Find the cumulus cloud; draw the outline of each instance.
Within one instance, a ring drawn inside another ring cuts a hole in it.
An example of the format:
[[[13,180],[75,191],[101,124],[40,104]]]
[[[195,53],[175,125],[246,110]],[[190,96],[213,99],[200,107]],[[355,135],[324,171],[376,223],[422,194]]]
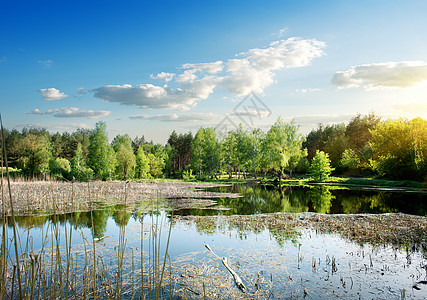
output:
[[[351,67],[349,70],[336,72],[331,82],[339,87],[337,88],[363,87],[366,90],[380,89],[385,88],[404,88],[413,87],[427,80],[427,63],[420,61],[404,61],[400,62],[389,62],[383,63],[365,64]]]
[[[52,66],[53,62],[53,61],[49,59],[47,60],[40,60],[36,62],[40,64],[45,68],[50,68]]]
[[[325,43],[314,39],[308,40],[296,38],[272,42],[267,48],[256,48],[239,54],[237,58],[231,59],[225,62],[221,61],[194,64],[188,63],[181,66],[182,73],[178,74],[162,72],[156,75],[150,75],[155,79],[161,79],[167,82],[175,80],[176,88],[172,88],[167,85],[162,86],[150,84],[144,84],[132,85],[128,84],[118,85],[109,85],[93,89],[94,96],[105,101],[122,103],[128,105],[136,105],[142,108],[151,108],[155,109],[170,108],[187,110],[201,100],[207,99],[217,86],[224,87],[236,96],[243,96],[254,92],[261,93],[267,87],[274,83],[274,77],[276,72],[282,69],[301,67],[309,65],[313,59],[324,54],[323,50]]]
[[[39,89],[38,92],[42,94],[42,98],[49,101],[54,100],[58,100],[63,99],[68,97],[69,96],[62,92],[61,92],[55,88],[49,88],[45,89]]]
[[[153,79],[156,79],[161,80],[165,82],[168,82],[172,80],[175,75],[175,73],[173,73],[161,72],[156,75],[152,74],[149,76]]]
[[[81,87],[77,89],[77,93],[81,95],[86,93],[86,90],[82,87]]]
[[[109,85],[102,87],[93,90],[95,97],[111,102],[117,102],[128,105],[137,105],[143,108],[152,108],[156,109],[173,108],[184,110],[187,110],[189,106],[195,105],[197,101],[205,99],[212,93],[216,83],[216,79],[212,77],[204,77],[206,78],[183,84],[182,87],[175,89],[171,88],[166,85],[162,86],[158,86],[150,84],[141,84],[133,86],[128,84],[120,85]]]
[[[32,111],[26,114],[30,115],[40,115],[44,114],[38,109],[36,108],[32,110]]]
[[[290,38],[286,40],[275,41],[267,48],[256,48],[240,54],[242,58],[232,59],[227,62],[227,68],[228,74],[221,83],[234,94],[239,95],[246,95],[252,92],[262,93],[264,89],[274,83],[275,72],[284,69],[308,66],[314,58],[324,55],[323,48],[327,45],[323,42],[312,39],[306,40],[295,38]]]
[[[139,120],[137,119],[147,120],[151,120],[165,122],[198,122],[202,121],[206,122],[210,122],[218,120],[222,117],[216,114],[210,113],[189,113],[180,115],[176,114],[154,115],[134,115],[129,117],[130,119]]]

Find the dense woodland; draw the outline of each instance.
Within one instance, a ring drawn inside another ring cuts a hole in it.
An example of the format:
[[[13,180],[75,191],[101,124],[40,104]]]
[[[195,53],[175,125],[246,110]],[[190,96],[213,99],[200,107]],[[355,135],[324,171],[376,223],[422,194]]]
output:
[[[132,139],[127,135],[118,135],[109,143],[105,122],[98,122],[93,130],[79,129],[71,133],[50,133],[44,129],[4,130],[4,140],[9,166],[15,175],[30,177],[54,176],[68,180],[111,179],[133,179],[170,178],[198,179],[217,178],[226,176],[249,177],[276,177],[280,179],[295,174],[307,174],[318,180],[325,180],[331,172],[335,175],[362,176],[377,176],[392,179],[424,180],[426,176],[427,138],[427,121],[420,118],[410,120],[402,119],[381,121],[380,117],[372,113],[368,115],[355,115],[348,124],[324,125],[320,124],[306,136],[299,133],[298,127],[292,122],[286,123],[281,117],[266,132],[258,128],[250,130],[241,125],[224,136],[219,136],[213,127],[200,128],[194,136],[191,132],[178,135],[174,130],[170,135],[165,146],[146,141],[144,136]]]

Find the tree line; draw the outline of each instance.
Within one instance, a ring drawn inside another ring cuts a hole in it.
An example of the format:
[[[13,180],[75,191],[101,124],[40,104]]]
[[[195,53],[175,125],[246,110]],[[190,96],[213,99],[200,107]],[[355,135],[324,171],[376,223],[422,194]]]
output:
[[[421,118],[389,120],[381,121],[380,117],[373,113],[366,115],[358,114],[352,118],[348,124],[319,125],[306,136],[299,133],[299,127],[292,121],[287,123],[280,117],[266,132],[259,128],[249,129],[241,126],[220,136],[214,127],[200,128],[194,136],[191,132],[180,134],[172,131],[165,146],[146,141],[144,136],[131,139],[128,134],[118,135],[110,143],[107,134],[106,123],[98,122],[93,130],[79,129],[71,133],[50,133],[44,129],[4,130],[4,138],[9,166],[24,176],[36,177],[42,174],[48,174],[70,180],[100,179],[104,180],[119,179],[181,178],[192,179],[218,178],[225,175],[229,177],[260,177],[273,176],[279,179],[296,173],[309,175],[318,180],[324,180],[331,172],[335,175],[361,176],[372,175],[393,179],[424,180],[426,175],[427,135],[427,121]]]

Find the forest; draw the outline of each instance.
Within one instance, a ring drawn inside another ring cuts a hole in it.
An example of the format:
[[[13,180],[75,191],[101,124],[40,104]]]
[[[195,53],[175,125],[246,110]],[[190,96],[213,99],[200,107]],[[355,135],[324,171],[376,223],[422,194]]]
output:
[[[427,121],[421,118],[388,120],[383,120],[373,113],[366,115],[357,114],[347,124],[319,125],[305,136],[299,133],[299,127],[292,121],[287,123],[280,117],[268,130],[250,129],[240,126],[221,137],[213,127],[201,128],[195,133],[171,133],[165,145],[157,144],[145,140],[144,136],[132,139],[128,134],[118,135],[109,142],[106,122],[98,122],[94,130],[80,129],[73,132],[51,133],[44,129],[3,130],[4,141],[10,173],[14,176],[21,176],[27,178],[44,178],[48,176],[71,180],[85,181],[90,179],[111,180],[116,179],[121,180],[163,178],[176,178],[202,180],[224,178],[289,178],[297,174],[310,176],[315,180],[326,180],[330,174],[337,176],[375,176],[380,178],[424,181],[426,176],[427,138]]]

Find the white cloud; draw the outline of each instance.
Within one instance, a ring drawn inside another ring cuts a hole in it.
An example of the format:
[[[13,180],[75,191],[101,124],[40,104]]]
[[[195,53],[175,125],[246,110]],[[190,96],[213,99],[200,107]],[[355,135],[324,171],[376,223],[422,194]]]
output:
[[[175,74],[176,73],[172,73],[162,72],[156,75],[152,74],[149,76],[153,79],[157,79],[161,80],[165,82],[169,82],[170,81],[174,78]]]
[[[69,96],[62,92],[54,88],[48,88],[46,89],[39,89],[38,92],[42,94],[42,98],[49,101],[54,100],[58,100],[63,99],[68,97]]]
[[[52,66],[53,62],[54,61],[47,59],[49,60],[40,61],[42,60],[40,60],[36,62],[40,64],[45,68],[50,68]]]
[[[282,40],[271,43],[269,47],[261,49],[256,48],[240,54],[242,58],[228,60],[227,71],[229,73],[222,82],[222,85],[229,89],[233,94],[242,95],[246,95],[252,92],[262,93],[264,89],[274,83],[275,72],[284,69],[308,66],[314,58],[324,55],[323,48],[327,45],[323,42],[312,39],[310,40],[305,40],[297,38],[290,38],[286,40]]]
[[[217,86],[223,86],[235,95],[242,96],[250,94],[251,92],[262,93],[264,89],[274,83],[275,72],[282,69],[301,67],[309,65],[313,59],[324,54],[323,49],[326,43],[315,40],[305,40],[297,38],[291,38],[271,43],[268,48],[261,49],[257,48],[239,54],[239,58],[231,59],[226,62],[221,61],[193,64],[188,63],[181,66],[184,71],[180,74],[167,73],[163,72],[156,75],[151,75],[152,78],[170,81],[174,78],[177,85],[176,89],[166,85],[162,86],[146,84],[131,85],[127,84],[119,85],[109,85],[93,89],[94,96],[105,101],[122,103],[128,105],[135,105],[145,108],[159,109],[168,108],[187,110],[201,100],[207,99]]]
[[[111,114],[111,111],[107,111],[99,110],[98,111],[92,110],[81,110],[78,108],[74,107],[70,107],[68,108],[54,109],[53,115],[54,117],[63,118],[81,118],[98,119],[107,116]]]
[[[156,109],[173,108],[184,110],[188,110],[188,106],[194,106],[198,100],[206,99],[213,91],[216,85],[215,78],[211,77],[205,77],[205,78],[184,84],[179,88],[175,89],[171,88],[166,85],[162,87],[150,84],[142,84],[133,86],[128,84],[120,85],[109,85],[92,90],[95,93],[94,96],[105,101],[113,102],[117,102],[128,105],[137,105],[143,108],[152,108]]]
[[[82,87],[81,87],[77,89],[77,93],[81,95],[86,93],[86,90]]]
[[[210,122],[218,120],[223,116],[211,113],[187,113],[189,114],[176,115],[178,114],[155,115],[136,115],[128,117],[135,120],[139,119],[146,120],[151,120],[165,122],[199,122],[201,121],[206,122]]]
[[[36,108],[32,110],[32,111],[26,114],[30,115],[40,115],[44,114],[38,109]]]
[[[368,90],[387,88],[403,88],[414,87],[427,80],[427,63],[420,61],[404,61],[400,62],[389,62],[383,63],[365,64],[351,67],[349,70],[336,72],[331,81],[340,88],[361,87]]]

